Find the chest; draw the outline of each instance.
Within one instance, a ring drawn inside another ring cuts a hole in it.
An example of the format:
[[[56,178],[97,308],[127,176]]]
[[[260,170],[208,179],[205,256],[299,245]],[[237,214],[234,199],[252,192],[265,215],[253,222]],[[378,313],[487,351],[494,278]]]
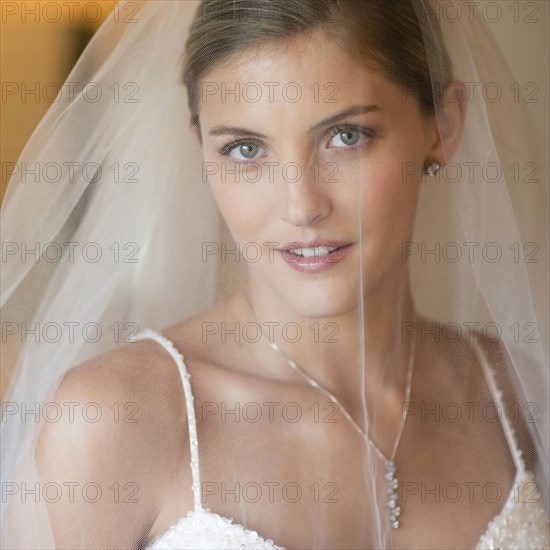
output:
[[[381,460],[367,461],[368,451],[360,437],[347,421],[324,403],[295,399],[284,401],[227,403],[223,405],[199,403],[197,415],[202,506],[288,548],[329,546],[351,548],[376,547],[386,527],[387,518],[384,471]],[[401,527],[390,531],[384,547],[412,548],[474,547],[490,519],[499,513],[510,490],[513,474],[506,461],[494,461],[494,450],[484,449],[476,439],[479,429],[466,425],[443,431],[431,429],[419,420],[407,421],[396,460],[399,503],[402,510]],[[169,485],[152,536],[163,533],[187,512],[181,497],[188,490],[189,479],[183,475]],[[502,444],[496,433],[494,442]]]

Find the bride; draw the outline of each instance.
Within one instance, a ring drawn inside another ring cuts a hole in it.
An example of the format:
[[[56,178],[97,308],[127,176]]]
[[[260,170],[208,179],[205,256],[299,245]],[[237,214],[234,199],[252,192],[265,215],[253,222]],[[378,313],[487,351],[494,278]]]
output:
[[[85,89],[91,82],[105,92],[100,101],[60,97],[24,149],[21,162],[58,165],[64,177],[54,182],[45,178],[33,187],[13,179],[5,202],[2,229],[9,247],[2,293],[4,340],[17,356],[3,408],[2,495],[2,548],[548,548],[548,375],[544,277],[547,211],[540,183],[528,183],[519,191],[509,167],[515,160],[521,170],[536,156],[521,107],[510,98],[491,105],[471,82],[509,84],[505,63],[480,18],[443,21],[430,3],[419,0],[205,0],[121,3],[112,20],[103,25],[68,79]],[[30,265],[21,251],[32,243],[40,246],[40,260]],[[52,247],[63,252],[51,262]]]

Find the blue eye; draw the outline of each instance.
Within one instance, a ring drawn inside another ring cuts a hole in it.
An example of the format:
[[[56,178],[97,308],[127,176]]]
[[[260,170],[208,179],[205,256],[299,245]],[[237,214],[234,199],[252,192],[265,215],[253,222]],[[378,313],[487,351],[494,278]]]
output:
[[[261,144],[252,140],[246,141],[238,141],[227,144],[218,152],[224,156],[229,156],[238,161],[247,161],[256,159],[262,151]]]
[[[356,145],[359,141],[361,136],[359,132],[343,132],[337,135],[337,136],[342,143],[347,146],[351,146]]]
[[[347,149],[354,150],[359,148],[367,142],[369,138],[373,136],[374,131],[370,129],[348,124],[333,129],[330,133],[331,139],[327,148],[331,148],[345,150]],[[234,141],[223,146],[219,151],[221,155],[230,157],[239,162],[245,162],[259,159],[265,153],[263,144],[255,139],[249,138]]]
[[[260,149],[259,146],[252,144],[243,144],[238,147],[238,152],[246,159],[251,159],[255,157]]]
[[[350,126],[343,127],[337,128],[331,133],[332,137],[329,143],[331,147],[340,149],[351,148],[355,146],[361,145],[369,139],[373,133],[369,129]]]

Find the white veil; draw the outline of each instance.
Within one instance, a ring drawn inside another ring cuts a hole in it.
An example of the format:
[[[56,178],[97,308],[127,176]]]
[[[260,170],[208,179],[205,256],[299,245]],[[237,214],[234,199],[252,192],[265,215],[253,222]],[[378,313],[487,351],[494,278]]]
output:
[[[64,87],[20,156],[2,207],[2,369],[9,381],[2,412],[2,548],[89,548],[144,547],[149,534],[185,515],[192,491],[185,493],[189,452],[185,429],[173,422],[173,410],[183,403],[176,370],[168,354],[152,342],[130,342],[145,327],[167,334],[189,363],[198,422],[203,490],[218,483],[296,483],[310,498],[320,486],[324,499],[212,499],[204,505],[285,547],[380,548],[396,545],[396,532],[421,545],[412,527],[423,510],[442,522],[470,524],[469,512],[480,520],[463,540],[478,541],[487,522],[502,508],[510,487],[503,486],[500,501],[476,496],[467,504],[426,506],[414,495],[401,506],[401,527],[393,531],[388,523],[383,466],[375,449],[360,438],[339,410],[335,424],[316,422],[318,449],[300,450],[310,424],[234,422],[214,429],[199,412],[209,403],[283,402],[308,385],[264,339],[246,340],[260,371],[265,357],[265,376],[248,380],[247,393],[223,370],[218,374],[208,366],[204,328],[243,321],[269,323],[270,302],[252,299],[254,314],[244,307],[226,317],[208,317],[210,312],[245,286],[247,269],[254,269],[253,244],[238,262],[230,251],[236,246],[204,175],[203,153],[189,126],[191,112],[183,77],[185,50],[193,22],[244,24],[234,13],[253,24],[257,9],[273,4],[272,18],[285,18],[278,10],[285,3],[291,13],[313,2],[246,0],[225,2],[225,15],[212,9],[218,2],[156,0],[130,3],[138,10],[126,10],[124,1],[96,33],[67,80],[80,83],[74,94]],[[521,104],[507,88],[515,81],[485,22],[475,8],[455,21],[431,15],[434,7],[417,0],[412,3],[422,32],[433,96],[448,98],[441,77],[452,66],[453,79],[468,83],[464,126],[458,147],[446,142],[439,172],[422,178],[412,237],[401,245],[418,322],[406,338],[397,330],[381,375],[405,387],[405,354],[414,340],[417,350],[427,342],[442,342],[440,356],[417,351],[407,420],[395,463],[412,484],[479,483],[505,479],[514,461],[504,450],[508,441],[493,421],[445,422],[421,415],[432,368],[451,350],[457,369],[429,391],[429,408],[456,406],[464,414],[485,411],[491,390],[481,382],[471,346],[480,340],[507,405],[525,462],[547,509],[549,494],[548,190],[531,168],[544,163]],[[374,326],[367,314],[364,265],[358,261],[348,272],[358,274],[356,348],[336,351],[354,368],[358,381],[372,380],[368,353]],[[361,395],[349,409],[352,417],[380,445],[390,449],[396,433],[384,413],[386,404]],[[306,358],[334,358],[334,349],[318,352],[309,339],[302,348],[274,333],[275,343],[314,379],[316,371]],[[226,354],[227,372],[251,374],[231,345]],[[53,435],[55,453],[38,453],[37,438],[45,426]],[[424,169],[412,163],[403,167],[403,188]],[[498,101],[487,100],[485,83],[496,83],[502,93]],[[138,500],[113,498],[116,482],[128,497],[135,482]],[[140,422],[115,422],[112,415],[132,415],[134,403]],[[437,444],[438,439],[456,446],[454,463]],[[103,498],[82,498],[82,486],[102,490]],[[326,318],[303,314],[304,328],[316,322],[326,328]],[[327,395],[311,393],[308,403],[328,404]],[[361,187],[354,198],[362,205],[371,196]],[[496,456],[479,447],[479,429]],[[437,119],[442,135],[450,128],[443,114]],[[356,228],[366,223],[366,209],[358,211]],[[331,536],[346,517],[345,535]],[[389,10],[395,17],[405,2],[394,2]],[[435,443],[414,445],[419,433]],[[104,450],[105,464],[92,454],[99,447]],[[405,205],[397,203],[392,211],[397,220]],[[243,40],[237,51],[258,47]],[[130,371],[133,394],[124,394]],[[90,419],[98,409],[104,415],[99,423]],[[180,322],[190,331],[178,340]],[[358,238],[358,249],[367,251],[369,243]],[[275,366],[295,381],[273,374]],[[335,486],[339,495],[334,504],[329,497]],[[442,55],[441,36],[450,59]],[[414,96],[403,90],[404,103]],[[398,323],[410,319],[397,313]]]

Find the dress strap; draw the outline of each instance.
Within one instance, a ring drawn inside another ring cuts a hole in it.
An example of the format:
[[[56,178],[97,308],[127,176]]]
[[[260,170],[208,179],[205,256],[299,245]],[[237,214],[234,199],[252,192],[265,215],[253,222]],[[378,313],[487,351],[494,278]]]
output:
[[[198,443],[195,414],[193,403],[194,399],[189,380],[190,376],[184,363],[183,355],[179,353],[171,341],[158,333],[150,329],[143,329],[129,339],[136,341],[136,340],[151,339],[160,344],[172,357],[176,363],[181,377],[185,398],[189,430],[191,462],[192,478],[193,481],[192,488],[194,496],[194,507],[195,511],[203,509],[201,505],[200,478],[198,448]]]
[[[521,456],[523,452],[519,448],[516,441],[514,430],[509,420],[502,398],[502,391],[498,388],[496,383],[493,369],[491,368],[483,350],[475,335],[474,336],[474,349],[479,362],[483,369],[487,383],[493,398],[497,405],[502,427],[506,437],[515,465],[517,471],[517,475],[525,469],[524,463]]]

